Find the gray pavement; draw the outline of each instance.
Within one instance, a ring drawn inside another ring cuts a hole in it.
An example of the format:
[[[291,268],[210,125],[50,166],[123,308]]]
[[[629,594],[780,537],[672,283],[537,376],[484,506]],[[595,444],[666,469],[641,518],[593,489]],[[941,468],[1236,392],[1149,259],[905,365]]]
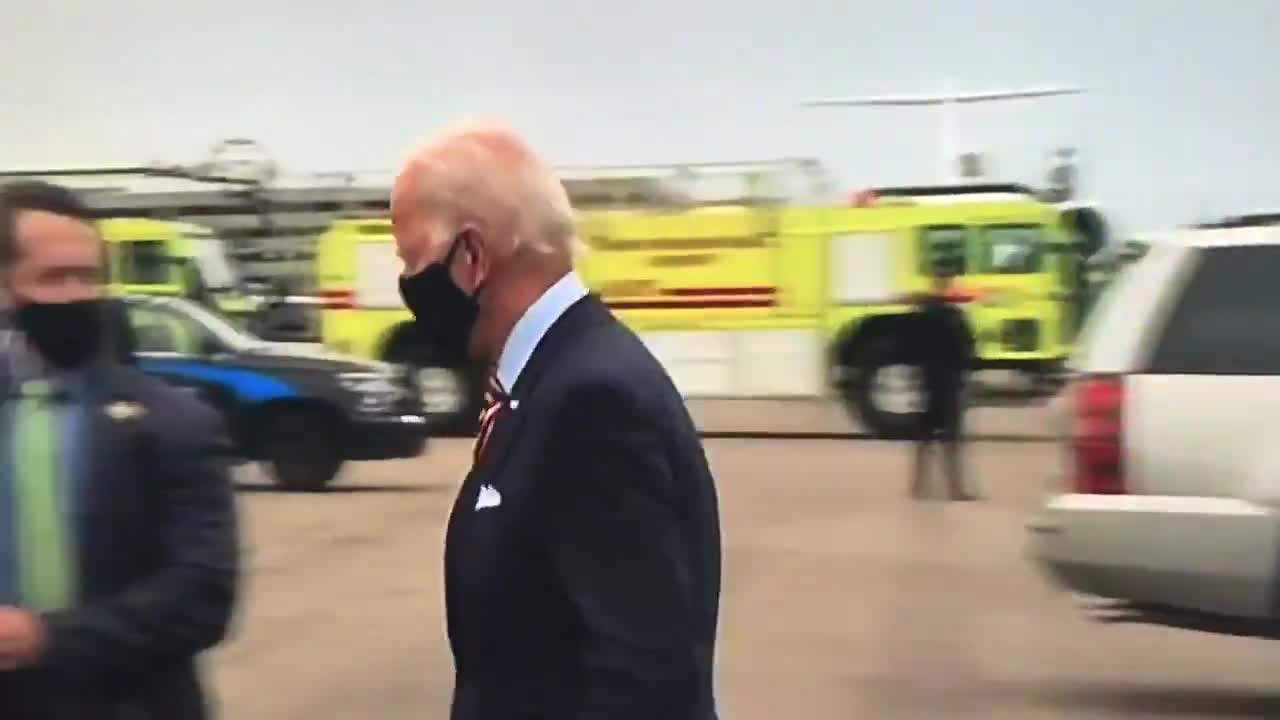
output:
[[[1092,624],[1025,562],[1023,523],[1040,498],[1055,448],[1046,444],[983,444],[975,447],[971,465],[990,499],[973,505],[907,501],[902,494],[908,459],[906,446],[874,442],[709,440],[706,445],[720,484],[726,549],[719,682],[722,716],[727,720],[886,718],[1249,718],[1280,717],[1280,644],[1152,628]],[[452,672],[442,625],[440,538],[452,494],[467,464],[468,442],[450,439],[415,461],[356,465],[333,494],[306,496],[247,491],[242,495],[251,549],[251,576],[237,637],[214,656],[214,676],[229,720],[446,719]]]
[[[700,430],[709,433],[759,433],[763,434],[854,433],[866,430],[851,417],[839,403],[833,400],[725,400],[695,399],[688,402],[689,409]],[[1061,426],[1060,414],[1051,409],[1047,400],[1020,407],[974,407],[966,413],[966,431],[973,435],[1035,438],[1040,439],[1054,435]]]

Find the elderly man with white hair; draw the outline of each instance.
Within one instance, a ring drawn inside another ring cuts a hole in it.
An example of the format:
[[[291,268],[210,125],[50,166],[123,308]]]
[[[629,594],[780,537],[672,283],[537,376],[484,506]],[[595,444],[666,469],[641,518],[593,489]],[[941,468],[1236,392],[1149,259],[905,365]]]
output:
[[[490,393],[478,432],[473,466],[462,485],[449,520],[444,555],[448,631],[456,668],[452,720],[714,720],[713,670],[721,575],[720,530],[715,485],[693,422],[669,376],[636,336],[616,320],[574,273],[575,219],[565,190],[551,170],[515,133],[502,127],[475,126],[449,132],[411,155],[392,190],[392,220],[404,271],[399,286],[424,340],[443,353],[464,353],[491,373]]]

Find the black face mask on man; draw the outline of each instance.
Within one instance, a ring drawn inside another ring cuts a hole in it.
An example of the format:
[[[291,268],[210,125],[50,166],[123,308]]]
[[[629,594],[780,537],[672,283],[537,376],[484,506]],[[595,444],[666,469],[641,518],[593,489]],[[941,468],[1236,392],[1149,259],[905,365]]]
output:
[[[453,357],[461,357],[465,355],[479,312],[477,298],[482,288],[477,288],[474,294],[469,295],[454,282],[450,274],[452,261],[466,235],[458,235],[443,259],[432,263],[412,276],[402,276],[399,282],[402,299],[415,318],[415,325],[433,349]]]
[[[59,369],[74,370],[86,365],[96,357],[103,343],[105,301],[98,298],[65,302],[38,302],[20,299],[16,304],[13,315],[13,324],[46,362]]]

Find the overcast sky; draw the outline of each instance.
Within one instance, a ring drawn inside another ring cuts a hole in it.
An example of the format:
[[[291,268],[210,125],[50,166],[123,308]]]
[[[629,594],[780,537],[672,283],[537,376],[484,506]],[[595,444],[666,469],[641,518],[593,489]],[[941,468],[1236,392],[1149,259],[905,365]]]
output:
[[[1049,149],[1061,143],[1080,147],[1088,193],[1114,209],[1125,226],[1141,229],[1227,213],[1280,208],[1280,3],[1273,0],[942,0],[745,2],[741,0],[618,2],[611,0],[286,2],[279,0],[196,2],[150,0],[54,0],[10,3],[0,26],[5,58],[0,64],[0,167],[194,160],[219,137],[248,136],[262,141],[290,171],[391,168],[419,138],[460,115],[500,116],[524,131],[557,163],[607,163],[760,158],[788,154],[818,156],[849,186],[929,181],[940,174],[937,115],[930,109],[798,109],[796,101],[811,95],[932,91],[951,78],[958,90],[1063,82],[1091,87],[1089,96],[966,110],[959,118],[961,135],[990,152],[1000,178],[1039,182]]]

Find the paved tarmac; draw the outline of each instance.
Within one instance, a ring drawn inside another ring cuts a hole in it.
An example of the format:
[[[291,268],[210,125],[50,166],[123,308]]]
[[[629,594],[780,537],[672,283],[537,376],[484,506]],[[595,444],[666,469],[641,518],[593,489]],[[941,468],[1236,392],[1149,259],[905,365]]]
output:
[[[700,431],[714,435],[842,436],[866,433],[866,428],[850,416],[841,404],[833,400],[733,400],[695,399],[687,402]],[[1046,399],[1016,407],[981,406],[972,408],[965,415],[966,432],[980,438],[998,438],[1008,440],[1045,441],[1060,434],[1064,427],[1064,415]]]
[[[1039,499],[1057,450],[1051,444],[984,444],[975,446],[971,464],[989,499],[976,504],[914,503],[903,498],[908,448],[888,442],[709,440],[706,445],[720,485],[726,551],[718,674],[721,715],[725,720],[940,718],[1280,718],[1280,643],[1143,627],[1096,625],[1081,617],[1070,597],[1049,585],[1024,559],[1024,521]],[[444,520],[470,449],[466,440],[447,440],[418,460],[354,465],[334,492],[310,496],[248,490],[242,495],[251,552],[249,585],[236,639],[215,654],[212,675],[227,720],[439,720],[447,717],[452,671],[443,629],[440,555]]]

